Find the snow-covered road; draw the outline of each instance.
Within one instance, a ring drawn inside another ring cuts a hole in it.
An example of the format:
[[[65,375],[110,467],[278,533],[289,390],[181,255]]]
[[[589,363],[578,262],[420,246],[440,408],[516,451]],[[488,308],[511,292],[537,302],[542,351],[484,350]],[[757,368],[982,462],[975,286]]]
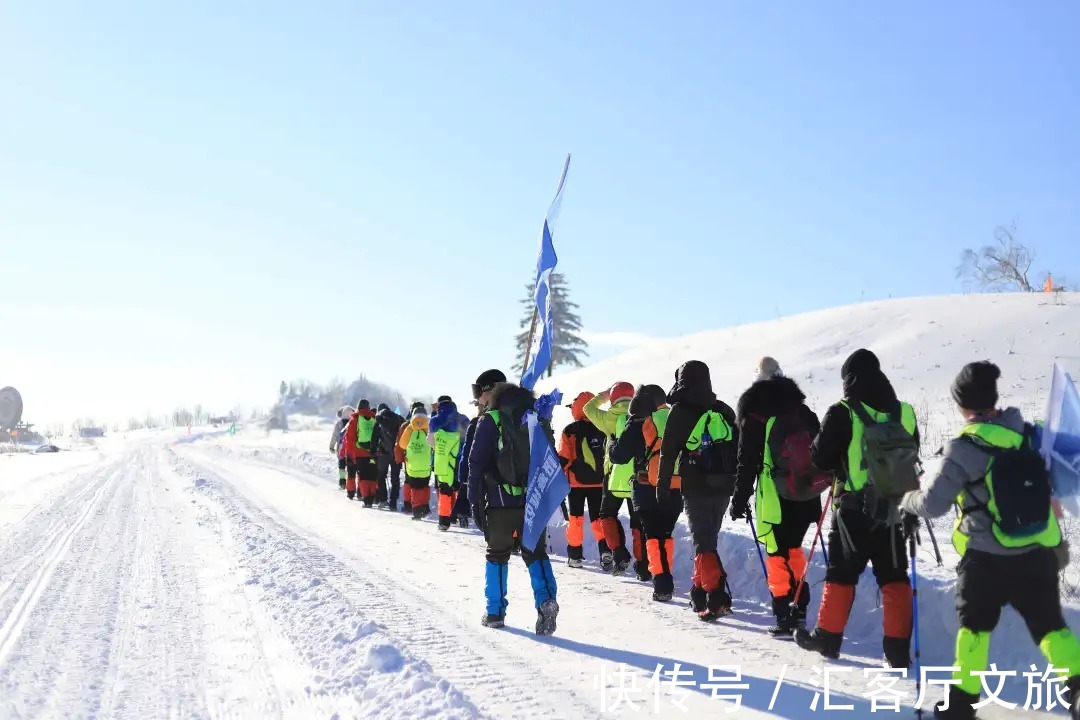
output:
[[[480,628],[483,540],[476,531],[436,532],[434,525],[345,501],[332,474],[247,452],[209,438],[191,443],[146,438],[98,451],[27,457],[0,457],[0,718],[333,718],[512,718],[677,717],[701,715],[740,718],[871,717],[863,669],[875,667],[874,659],[857,656],[835,663],[833,703],[854,705],[854,710],[812,711],[814,659],[761,631],[769,619],[763,607],[743,603],[735,617],[713,626],[699,624],[680,603],[656,605],[638,581],[557,568],[563,610],[555,637],[537,639],[527,573],[519,560],[511,565],[508,628],[497,631]],[[726,681],[716,666],[740,665],[745,689],[714,690],[717,695],[742,695],[742,708],[714,699],[709,685]],[[649,683],[658,664],[694,687]],[[991,709],[987,718],[1025,716]],[[908,704],[913,683],[902,681]],[[786,679],[773,697],[781,671]]]

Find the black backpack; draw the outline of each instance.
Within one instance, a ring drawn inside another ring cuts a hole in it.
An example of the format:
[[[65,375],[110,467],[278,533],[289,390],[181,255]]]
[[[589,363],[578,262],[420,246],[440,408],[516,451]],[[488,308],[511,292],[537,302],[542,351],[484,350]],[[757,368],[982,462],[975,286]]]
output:
[[[378,451],[385,453],[392,453],[397,442],[398,436],[401,426],[405,422],[403,417],[390,411],[389,413],[381,414],[377,417]]]
[[[576,459],[571,468],[579,482],[583,485],[591,485],[602,486],[604,482],[605,449],[607,440],[605,434],[589,424],[584,432],[577,433],[575,438],[576,444]],[[594,460],[596,467],[589,466],[584,460],[584,451],[586,447]]]
[[[770,471],[778,494],[783,498],[794,501],[806,501],[820,496],[832,483],[832,475],[815,467],[810,456],[814,433],[798,410],[770,419],[767,431],[767,440],[771,461]]]
[[[736,426],[728,422],[724,415],[716,411],[710,410],[705,414],[715,416],[724,428],[724,435],[718,438],[713,438],[709,430],[710,420],[706,420],[699,446],[694,450],[683,451],[681,462],[685,462],[686,468],[692,468],[703,476],[736,475],[738,465],[738,431]]]
[[[1034,447],[1032,440],[1034,429],[1030,424],[1025,426],[1023,443],[1017,449],[1002,449],[974,441],[991,456],[986,476],[972,484],[986,483],[993,495],[997,512],[996,516],[986,505],[965,508],[965,512],[984,510],[990,514],[996,531],[1010,538],[1021,539],[1036,535],[1047,528],[1051,520],[1051,504],[1052,490],[1050,476],[1043,457]]]
[[[513,414],[494,410],[489,412],[498,430],[497,453],[495,471],[500,484],[512,487],[523,488],[527,485],[531,456],[528,424],[521,422],[521,418],[513,418]]]

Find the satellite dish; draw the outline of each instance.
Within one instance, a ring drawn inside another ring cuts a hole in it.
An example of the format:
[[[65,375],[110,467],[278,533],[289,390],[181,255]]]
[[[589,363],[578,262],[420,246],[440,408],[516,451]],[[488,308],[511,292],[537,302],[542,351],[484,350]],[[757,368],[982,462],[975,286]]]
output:
[[[20,394],[14,387],[5,387],[0,390],[0,429],[12,429],[19,423],[22,417],[23,409],[23,402]]]

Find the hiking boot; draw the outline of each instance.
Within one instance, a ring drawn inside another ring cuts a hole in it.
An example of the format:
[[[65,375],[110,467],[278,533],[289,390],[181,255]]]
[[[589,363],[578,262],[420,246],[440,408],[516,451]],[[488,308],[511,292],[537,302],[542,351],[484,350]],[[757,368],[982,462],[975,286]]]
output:
[[[504,615],[500,614],[485,614],[482,618],[481,623],[483,627],[494,628],[500,628],[504,627]]]
[[[614,560],[613,555],[610,551],[601,554],[600,559],[601,570],[606,573],[612,572],[614,565]]]
[[[700,621],[707,622],[713,622],[724,616],[731,615],[733,612],[731,606],[722,606],[715,608],[707,608],[706,610],[696,613]]]
[[[354,491],[350,491],[348,492],[347,493],[347,499],[351,501],[352,500],[353,500],[355,496],[355,492]]]
[[[377,508],[381,510],[385,510],[389,509],[389,505],[388,502],[384,501],[377,504]]]
[[[826,631],[820,628],[816,628],[809,632],[804,629],[795,631],[794,636],[795,642],[800,648],[818,653],[824,657],[831,659],[838,659],[840,655],[840,650],[844,636]]]
[[[584,564],[583,560],[579,558],[569,558],[567,561],[567,565],[571,568],[583,568]]]
[[[706,610],[706,604],[707,594],[703,588],[695,586],[690,589],[690,608],[696,613],[700,613]]]
[[[438,524],[438,530],[441,532],[446,532],[450,529],[449,525]]]
[[[342,491],[346,489],[346,480],[342,479],[340,480],[339,481],[339,487]]]
[[[906,669],[910,667],[910,641],[905,638],[886,637],[883,638],[883,650],[885,663],[888,668],[897,669]]]
[[[556,619],[559,611],[559,607],[556,601],[550,598],[542,602],[538,610],[538,616],[535,627],[535,631],[537,635],[550,635],[554,633],[556,629]]]
[[[644,582],[650,582],[652,579],[652,574],[648,567],[648,562],[644,560],[634,562],[635,572],[638,580]]]
[[[615,560],[611,573],[615,576],[620,576],[626,573],[630,565],[630,560]]]
[[[934,709],[934,717],[938,720],[976,720],[976,714],[971,704],[979,702],[979,695],[972,695],[954,686],[949,687],[948,709],[943,709],[944,701],[937,703]]]
[[[408,514],[412,512],[412,507],[410,503],[404,502],[401,507],[401,512]]]
[[[469,517],[464,515],[463,515],[458,518],[458,526],[463,529],[469,529],[470,525]]]
[[[792,637],[796,629],[791,611],[776,615],[776,622],[773,627],[767,628],[767,633],[773,637],[782,638],[788,638]]]
[[[656,602],[669,602],[672,598],[672,593],[668,592],[660,592],[654,591],[652,595],[652,599]]]
[[[1066,682],[1067,689],[1064,696],[1069,699],[1070,703],[1069,710],[1070,714],[1069,716],[1071,720],[1080,720],[1080,676],[1072,676]]]

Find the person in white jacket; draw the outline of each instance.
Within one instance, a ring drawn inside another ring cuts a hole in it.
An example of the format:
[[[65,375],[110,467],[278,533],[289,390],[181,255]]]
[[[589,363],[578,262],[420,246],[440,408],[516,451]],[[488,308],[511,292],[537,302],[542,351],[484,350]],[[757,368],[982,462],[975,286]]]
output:
[[[344,451],[344,433],[350,417],[355,410],[351,406],[345,405],[340,408],[337,414],[338,419],[333,428],[329,448],[331,453],[335,453],[338,459],[339,479],[339,486],[343,491],[346,487],[347,471],[347,463]]]

